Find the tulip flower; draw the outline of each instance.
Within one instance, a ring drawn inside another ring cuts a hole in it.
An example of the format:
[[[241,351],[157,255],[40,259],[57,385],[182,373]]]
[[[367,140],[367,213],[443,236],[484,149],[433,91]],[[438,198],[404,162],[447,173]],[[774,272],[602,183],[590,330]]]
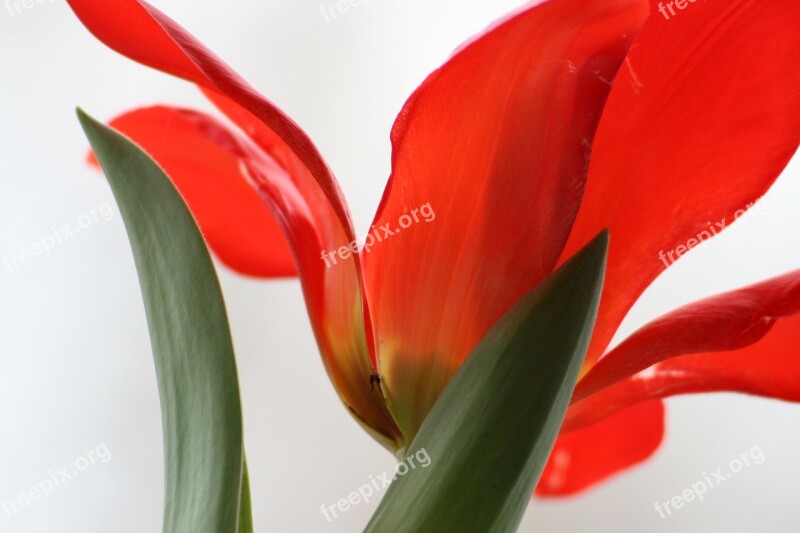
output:
[[[311,140],[294,122],[173,21],[142,0],[68,0],[86,27],[105,44],[134,60],[196,84],[229,121],[196,111],[166,106],[137,109],[112,120],[112,126],[132,138],[166,170],[194,214],[211,249],[224,264],[245,275],[263,278],[299,276],[322,361],[347,410],[377,441],[402,457],[442,390],[477,343],[509,308],[606,227],[610,233],[607,271],[596,325],[571,406],[537,491],[542,496],[570,495],[649,458],[661,444],[664,430],[664,398],[680,394],[732,391],[791,401],[800,401],[800,270],[687,305],[650,322],[613,348],[609,344],[623,318],[646,288],[665,270],[664,250],[692,249],[717,221],[732,221],[736,212],[764,196],[800,144],[800,71],[795,68],[800,46],[800,6],[793,0],[690,3],[666,19],[653,1],[639,0],[551,0],[523,7],[466,44],[418,87],[402,109],[392,130],[392,172],[367,238],[359,241],[338,184]]]

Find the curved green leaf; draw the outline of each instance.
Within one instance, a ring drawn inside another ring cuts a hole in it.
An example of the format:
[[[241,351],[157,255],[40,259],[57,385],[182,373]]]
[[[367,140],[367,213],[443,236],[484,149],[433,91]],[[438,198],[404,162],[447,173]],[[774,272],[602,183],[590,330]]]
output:
[[[207,248],[191,214],[169,179],[153,160],[129,140],[78,110],[78,117],[114,193],[129,237],[142,290],[156,368],[161,404],[165,454],[165,503],[163,531],[170,533],[230,533],[239,531],[240,515],[246,523],[241,531],[252,531],[249,509],[249,493],[244,467],[241,406],[234,354],[221,291]]]
[[[522,299],[493,327],[450,382],[432,409],[408,450],[408,456],[424,451],[430,459],[427,467],[407,468],[415,459],[405,460],[407,473],[396,478],[367,527],[366,532],[504,532],[516,530],[554,444],[585,355],[596,315],[604,275],[609,233],[603,232],[573,258]]]

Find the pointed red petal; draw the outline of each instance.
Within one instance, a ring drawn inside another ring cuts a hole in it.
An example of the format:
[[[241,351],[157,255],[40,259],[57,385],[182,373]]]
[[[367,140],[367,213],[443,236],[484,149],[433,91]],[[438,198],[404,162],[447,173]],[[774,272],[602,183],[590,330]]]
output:
[[[366,283],[379,343],[380,365],[395,418],[412,435],[454,371],[495,321],[551,271],[563,247],[579,203],[590,143],[613,77],[647,11],[646,2],[635,0],[561,0],[546,2],[515,15],[460,50],[448,63],[432,74],[408,100],[393,129],[393,171],[375,220],[374,244],[364,258]],[[385,225],[397,235],[388,235],[379,227]]]
[[[746,288],[699,301],[672,312],[644,326],[598,362],[577,386],[565,425],[565,430],[581,427],[641,401],[686,393],[722,391],[734,391],[800,402],[800,359],[797,355],[800,344],[800,269],[793,272]]]
[[[162,166],[180,192],[200,224],[204,236],[221,261],[242,274],[260,277],[276,277],[297,275],[290,249],[278,224],[259,195],[247,181],[239,157],[199,130],[198,112],[164,106],[156,106],[128,112],[112,120],[110,125],[133,140]]]
[[[664,406],[657,400],[640,404],[583,429],[559,436],[535,492],[537,496],[551,497],[575,494],[611,476],[648,459],[658,448],[662,440],[664,431]]]
[[[800,71],[795,67],[800,47],[800,6],[795,0],[741,1],[724,3],[692,3],[667,21],[657,9],[639,34],[615,82],[595,138],[583,202],[561,261],[575,253],[602,228],[610,228],[611,239],[604,293],[587,362],[598,360],[626,313],[644,289],[672,261],[667,254],[684,250],[711,236],[717,223],[731,224],[735,214],[764,194],[791,158],[800,140]]]
[[[253,140],[233,135],[210,118],[199,114],[200,128],[211,140],[221,141],[241,159],[251,183],[272,210],[293,251],[315,333],[328,371],[344,401],[358,419],[375,430],[386,445],[399,439],[397,429],[386,411],[378,391],[370,391],[370,377],[376,363],[371,348],[371,334],[360,281],[360,262],[350,257],[327,269],[322,252],[339,249],[356,241],[347,208],[337,183],[308,136],[272,103],[258,93],[227,66],[176,23],[142,0],[69,0],[69,4],[89,30],[110,47],[137,61],[198,84],[219,104],[224,101],[228,113],[246,117],[260,127]],[[267,149],[262,142],[265,132],[269,132],[272,145]]]

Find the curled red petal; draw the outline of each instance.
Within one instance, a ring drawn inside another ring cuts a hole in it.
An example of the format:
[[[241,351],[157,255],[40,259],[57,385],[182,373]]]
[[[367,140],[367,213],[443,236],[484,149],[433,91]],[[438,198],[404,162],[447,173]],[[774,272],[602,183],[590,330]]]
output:
[[[565,431],[585,426],[638,402],[680,394],[723,391],[739,392],[792,401],[800,401],[800,358],[797,354],[800,347],[800,269],[749,287],[696,302],[665,315],[641,328],[603,358],[578,384],[564,426]]]
[[[324,252],[339,249],[356,241],[349,214],[338,184],[308,136],[274,104],[261,95],[180,26],[143,0],[69,0],[69,4],[87,28],[105,44],[134,60],[198,84],[227,113],[247,117],[261,129],[250,139],[233,136],[204,116],[198,125],[213,139],[222,141],[241,158],[249,181],[270,207],[292,249],[317,340],[327,369],[347,406],[383,443],[392,448],[399,438],[398,431],[386,410],[379,392],[371,389],[370,379],[376,365],[368,314],[362,288],[360,261],[353,257],[341,260],[331,269],[324,260]],[[265,150],[262,133],[269,131],[273,145]]]
[[[345,201],[336,181],[315,146],[306,134],[274,104],[254,89],[227,65],[178,24],[144,0],[68,0],[69,5],[87,28],[106,45],[131,59],[225,95],[249,112],[274,131],[301,160],[324,193],[345,231],[352,237],[353,231]]]

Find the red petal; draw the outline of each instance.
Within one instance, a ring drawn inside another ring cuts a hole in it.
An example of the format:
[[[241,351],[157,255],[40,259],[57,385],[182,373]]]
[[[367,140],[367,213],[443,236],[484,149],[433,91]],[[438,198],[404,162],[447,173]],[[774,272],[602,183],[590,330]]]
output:
[[[275,132],[302,161],[325,194],[342,225],[349,234],[353,233],[347,208],[337,182],[308,136],[274,104],[260,94],[227,65],[185,30],[154,7],[143,0],[68,0],[69,5],[84,24],[99,40],[118,52],[134,60],[225,95],[250,112]]]
[[[800,402],[800,358],[796,356],[800,345],[800,269],[791,273],[739,290],[696,302],[663,316],[640,329],[602,359],[578,384],[565,424],[565,430],[581,427],[641,401],[686,393],[722,391],[734,391]]]
[[[564,496],[574,494],[610,476],[648,459],[657,449],[662,441],[664,430],[664,408],[662,402],[656,400],[644,403],[618,413],[596,424],[559,437],[557,441],[535,492],[539,496]]]
[[[371,328],[365,326],[368,315],[364,306],[360,277],[360,262],[351,258],[327,269],[322,257],[324,251],[338,249],[355,241],[355,236],[347,209],[337,183],[314,146],[305,133],[273,104],[258,93],[181,27],[143,0],[69,0],[70,5],[90,31],[109,46],[134,60],[199,84],[219,103],[259,124],[260,130],[253,136],[258,146],[241,137],[233,136],[212,119],[198,114],[199,127],[211,140],[223,142],[225,148],[233,151],[246,167],[249,180],[272,210],[292,248],[317,339],[327,370],[345,402],[358,419],[376,430],[380,440],[391,447],[399,435],[378,393],[370,391],[370,378],[375,362],[370,349]],[[271,137],[271,146],[266,150],[262,140],[266,131]]]
[[[162,166],[181,193],[193,213],[200,223],[203,233],[210,246],[224,263],[243,274],[262,277],[296,276],[291,251],[278,224],[264,204],[263,200],[245,178],[239,157],[207,136],[199,129],[198,112],[161,106],[132,110],[112,120],[110,125],[136,142]]]
[[[615,82],[595,138],[583,202],[561,261],[571,256],[603,228],[610,228],[611,242],[603,297],[587,362],[597,361],[634,301],[671,260],[658,256],[710,236],[709,226],[733,221],[735,213],[764,194],[791,158],[800,140],[800,71],[795,67],[800,48],[800,5],[795,0],[741,1],[722,3],[691,3],[668,21],[656,10],[637,38]]]
[[[406,104],[393,128],[393,172],[374,222],[376,228],[388,223],[392,230],[414,218],[418,220],[385,243],[376,241],[364,258],[366,283],[379,347],[380,366],[393,412],[406,434],[412,436],[453,372],[495,321],[551,271],[563,247],[579,203],[590,143],[611,81],[647,11],[646,2],[637,0],[591,1],[561,0],[546,2],[515,15],[471,43],[427,79]]]

